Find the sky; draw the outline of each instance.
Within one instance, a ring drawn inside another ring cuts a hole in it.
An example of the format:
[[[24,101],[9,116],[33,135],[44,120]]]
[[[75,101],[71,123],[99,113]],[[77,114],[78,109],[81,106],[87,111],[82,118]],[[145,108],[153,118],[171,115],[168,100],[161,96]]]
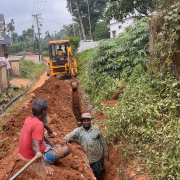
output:
[[[15,25],[15,32],[17,32],[19,36],[20,35],[21,35],[23,30],[27,30],[29,27],[30,29],[33,23],[35,27],[35,32],[37,32],[36,20],[32,17],[32,14],[41,14],[39,17],[39,21],[42,25],[41,32],[43,37],[45,36],[45,32],[49,30],[50,34],[54,34],[56,30],[56,32],[60,31],[63,25],[67,25],[72,23],[72,17],[71,15],[66,8],[67,2],[66,0],[0,0],[1,1],[0,10],[0,14],[4,14],[5,21],[6,25],[12,20],[10,19],[14,19]]]

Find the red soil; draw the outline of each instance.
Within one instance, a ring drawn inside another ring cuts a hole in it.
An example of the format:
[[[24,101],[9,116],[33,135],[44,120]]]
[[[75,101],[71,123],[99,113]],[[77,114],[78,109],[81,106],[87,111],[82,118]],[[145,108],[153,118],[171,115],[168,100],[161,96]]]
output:
[[[36,98],[44,98],[48,100],[49,108],[49,115],[51,119],[51,124],[49,125],[52,129],[52,130],[58,134],[58,138],[51,138],[51,141],[55,144],[60,144],[60,143],[64,136],[75,128],[75,123],[76,121],[73,113],[72,102],[72,92],[71,88],[70,81],[61,81],[53,77],[48,80],[40,87],[34,90],[34,95],[27,105],[24,107],[19,112],[15,112],[13,116],[3,127],[4,132],[0,136],[0,179],[6,180],[13,176],[17,171],[25,165],[17,156],[18,147],[19,141],[19,137],[24,121],[27,117],[31,115],[31,105],[32,101]],[[76,141],[72,143],[71,142],[70,146],[72,153],[68,156],[60,160],[54,165],[50,166],[54,169],[54,176],[49,175],[45,178],[48,180],[59,179],[63,180],[92,179],[94,178],[93,172],[89,166],[87,158],[85,154],[80,147]],[[36,175],[34,171],[28,169],[21,175],[16,179],[30,179],[37,180],[42,179]]]

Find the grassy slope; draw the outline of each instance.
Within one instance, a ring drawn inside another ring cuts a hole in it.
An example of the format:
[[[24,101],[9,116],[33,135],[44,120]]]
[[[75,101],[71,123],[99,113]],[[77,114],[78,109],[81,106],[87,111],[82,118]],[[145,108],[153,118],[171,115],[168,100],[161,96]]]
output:
[[[45,70],[46,69],[46,65],[44,64],[37,64],[32,61],[29,61],[22,59],[20,61],[20,69],[24,70],[28,72],[33,75],[35,79],[39,77]],[[23,79],[24,78],[27,79],[32,80],[31,76],[30,76],[27,74],[22,72],[21,74]]]
[[[140,66],[135,67],[127,85],[120,97],[118,101],[114,107],[105,107],[104,111],[108,115],[109,119],[108,121],[102,122],[105,126],[107,139],[111,142],[118,139],[121,142],[115,146],[121,150],[121,156],[126,160],[132,157],[136,159],[143,169],[143,171],[147,171],[153,174],[153,179],[161,179],[165,178],[176,179],[180,179],[180,168],[179,164],[180,160],[180,137],[179,133],[180,129],[179,111],[180,101],[180,95],[179,91],[180,83],[168,74],[166,78],[161,74],[159,74],[151,80],[149,71],[145,74],[142,73],[142,67]],[[87,83],[90,78],[85,70],[89,55],[91,54],[92,50],[89,50],[82,53],[78,54],[78,66],[80,73],[79,79],[80,79],[86,88],[88,85]],[[98,98],[99,94],[93,93],[94,99]],[[101,86],[96,83],[98,86],[93,88],[99,88],[102,92]],[[94,81],[98,81],[102,77],[97,77]],[[91,97],[91,92],[86,91]]]

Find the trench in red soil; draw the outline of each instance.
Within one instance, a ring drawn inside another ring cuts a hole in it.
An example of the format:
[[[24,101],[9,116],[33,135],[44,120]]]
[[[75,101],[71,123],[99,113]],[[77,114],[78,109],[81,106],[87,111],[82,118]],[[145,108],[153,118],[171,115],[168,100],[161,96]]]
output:
[[[74,120],[78,120],[78,119],[84,111],[83,108],[83,101],[81,104],[80,97],[80,90],[72,91],[71,80],[59,80],[54,77],[51,77],[40,87],[34,90],[34,95],[27,105],[23,107],[20,111],[16,112],[9,118],[4,126],[4,132],[0,136],[0,179],[7,180],[11,177],[27,163],[21,161],[17,155],[20,133],[25,120],[28,116],[32,114],[31,107],[32,103],[35,98],[44,98],[48,100],[49,108],[48,112],[50,116],[51,120],[50,128],[58,134],[58,138],[51,138],[52,143],[56,145],[61,143],[64,136],[75,129]],[[59,160],[56,164],[51,166],[54,170],[54,176],[47,175],[46,180],[56,180],[60,178],[63,180],[76,180],[81,179],[88,180],[92,180],[94,176],[90,167],[89,168],[88,160],[86,156],[79,145],[76,140],[69,144],[71,150],[71,154],[64,158]],[[112,149],[114,148],[109,148],[110,161],[108,162],[105,161],[105,171],[103,174],[103,180],[119,180],[119,174],[116,169],[119,168],[120,163],[119,154]],[[35,172],[28,169],[21,174],[17,179],[18,180],[26,179],[33,180],[42,180]],[[94,118],[98,121],[102,119],[100,115],[96,113]],[[73,117],[76,116],[76,119]],[[5,153],[7,150],[7,154]]]

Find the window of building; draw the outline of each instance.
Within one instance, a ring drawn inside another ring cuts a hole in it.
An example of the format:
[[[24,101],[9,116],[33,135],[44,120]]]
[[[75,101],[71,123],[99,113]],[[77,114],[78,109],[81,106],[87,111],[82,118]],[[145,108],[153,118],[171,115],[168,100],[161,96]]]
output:
[[[120,25],[119,28],[120,29],[123,27]]]

